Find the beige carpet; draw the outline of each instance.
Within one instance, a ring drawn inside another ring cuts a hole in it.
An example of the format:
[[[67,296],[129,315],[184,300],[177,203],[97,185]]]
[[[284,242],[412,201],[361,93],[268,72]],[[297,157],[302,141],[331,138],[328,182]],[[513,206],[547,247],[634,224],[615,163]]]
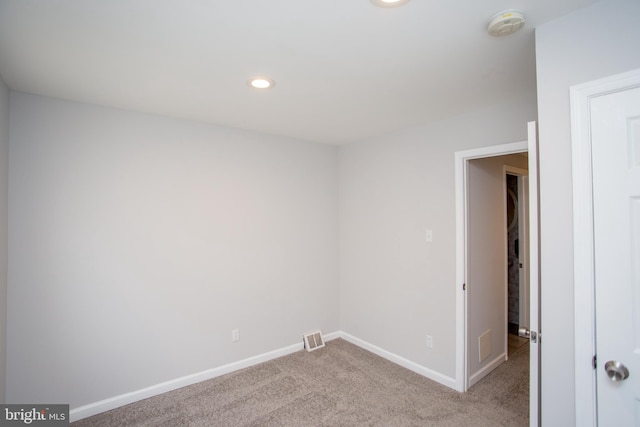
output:
[[[73,427],[94,426],[106,427],[139,426],[297,426],[528,426],[528,345],[521,347],[503,364],[464,394],[459,393],[392,363],[343,340],[339,339],[327,343],[326,347],[310,353],[302,351],[265,363],[129,405],[73,423]]]

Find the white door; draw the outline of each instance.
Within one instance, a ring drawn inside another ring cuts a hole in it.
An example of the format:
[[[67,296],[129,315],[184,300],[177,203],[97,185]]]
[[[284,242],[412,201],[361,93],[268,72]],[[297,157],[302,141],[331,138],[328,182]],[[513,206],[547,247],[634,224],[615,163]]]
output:
[[[529,254],[529,299],[530,347],[530,359],[529,383],[530,394],[529,399],[530,427],[536,427],[540,425],[540,362],[539,315],[540,311],[539,306],[539,279],[540,275],[539,264],[539,195],[537,126],[536,122],[528,122],[528,145],[529,223]]]
[[[528,175],[518,176],[518,205],[519,227],[518,231],[519,247],[519,322],[519,328],[530,329],[529,314],[530,309],[529,304],[529,226],[529,201],[529,193]]]
[[[640,426],[640,87],[592,98],[591,103],[592,157],[593,173],[593,203],[596,322],[596,344],[597,366],[596,377],[598,426]]]

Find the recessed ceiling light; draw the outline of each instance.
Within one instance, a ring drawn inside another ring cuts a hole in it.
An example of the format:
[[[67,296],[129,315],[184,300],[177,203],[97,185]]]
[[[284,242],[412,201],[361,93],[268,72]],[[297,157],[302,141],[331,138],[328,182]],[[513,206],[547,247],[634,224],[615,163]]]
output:
[[[271,88],[275,86],[275,81],[269,78],[265,77],[254,77],[248,80],[248,85],[253,88],[258,89],[267,89]]]
[[[372,3],[377,6],[386,8],[397,7],[405,4],[410,0],[371,0]]]

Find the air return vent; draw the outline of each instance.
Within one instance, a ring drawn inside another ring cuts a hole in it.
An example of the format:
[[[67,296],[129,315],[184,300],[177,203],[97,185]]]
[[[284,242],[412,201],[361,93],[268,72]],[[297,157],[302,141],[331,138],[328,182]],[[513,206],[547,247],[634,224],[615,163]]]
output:
[[[492,333],[490,329],[485,332],[478,338],[479,352],[479,363],[481,363],[491,355]]]
[[[309,352],[325,346],[324,340],[321,331],[314,331],[316,332],[311,332],[304,335],[304,341],[305,347]]]

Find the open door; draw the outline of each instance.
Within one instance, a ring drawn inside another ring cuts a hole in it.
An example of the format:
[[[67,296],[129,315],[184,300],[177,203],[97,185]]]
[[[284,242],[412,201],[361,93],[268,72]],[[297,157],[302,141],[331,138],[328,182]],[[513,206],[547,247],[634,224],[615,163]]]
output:
[[[540,426],[540,315],[539,302],[540,298],[539,231],[539,198],[537,122],[528,122],[528,132],[529,210],[529,313],[530,330],[522,330],[524,336],[529,336],[530,342],[530,407],[530,426],[535,427]]]
[[[529,194],[528,254],[529,261],[528,268],[529,303],[528,326],[520,326],[519,335],[530,339],[530,368],[529,372],[530,392],[530,426],[535,427],[540,425],[540,312],[539,303],[540,297],[539,238],[539,210],[538,169],[538,155],[537,122],[528,122],[528,169],[529,173],[527,182]]]

